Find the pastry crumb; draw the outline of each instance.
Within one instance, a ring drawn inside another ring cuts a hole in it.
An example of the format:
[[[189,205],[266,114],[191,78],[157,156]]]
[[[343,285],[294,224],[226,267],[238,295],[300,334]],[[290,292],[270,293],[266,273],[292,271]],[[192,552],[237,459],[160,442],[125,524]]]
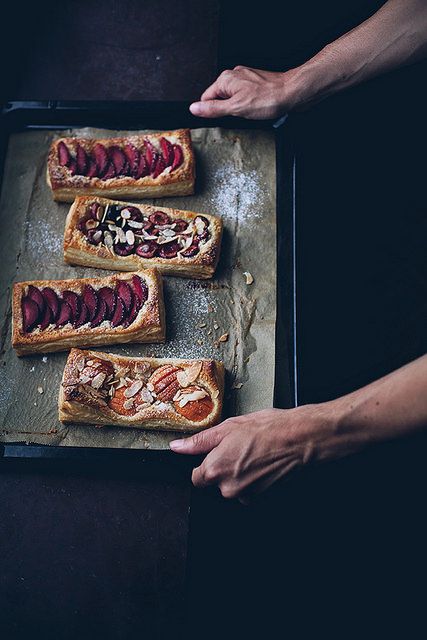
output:
[[[246,271],[242,273],[245,277],[246,283],[247,285],[251,285],[254,281],[254,279],[251,273],[247,271]]]
[[[241,382],[234,382],[231,388],[234,389],[241,389],[243,385],[243,383]]]
[[[213,328],[216,330],[220,329],[219,328],[219,326],[216,322],[213,324]]]
[[[227,332],[225,333],[219,337],[218,341],[221,342],[227,342],[229,337],[229,333]]]

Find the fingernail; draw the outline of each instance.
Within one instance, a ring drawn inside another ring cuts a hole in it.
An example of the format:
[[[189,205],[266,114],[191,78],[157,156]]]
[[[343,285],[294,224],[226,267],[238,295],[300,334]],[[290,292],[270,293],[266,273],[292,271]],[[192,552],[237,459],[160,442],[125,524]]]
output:
[[[185,440],[180,439],[169,442],[169,445],[172,450],[178,450],[184,448],[185,444]]]
[[[190,110],[193,115],[198,115],[200,112],[200,103],[196,102],[190,105]]]

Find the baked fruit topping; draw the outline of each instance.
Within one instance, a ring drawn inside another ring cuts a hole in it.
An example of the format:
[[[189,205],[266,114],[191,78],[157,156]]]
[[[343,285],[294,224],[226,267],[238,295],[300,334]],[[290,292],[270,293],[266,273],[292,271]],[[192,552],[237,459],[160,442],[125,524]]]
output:
[[[154,367],[149,362],[120,367],[100,358],[92,357],[88,358],[82,355],[75,363],[76,367],[73,376],[73,384],[82,385],[89,385],[90,396],[93,398],[95,394],[104,399],[111,410],[120,415],[133,416],[139,411],[151,406],[174,411],[194,422],[200,422],[206,419],[214,409],[214,404],[210,394],[203,386],[196,384],[202,368],[202,362],[194,362],[184,368],[173,364],[166,364]]]
[[[64,290],[58,293],[49,287],[39,289],[33,285],[29,285],[27,290],[21,301],[23,327],[24,333],[29,333],[38,327],[40,331],[52,330],[68,326],[78,328],[89,323],[92,328],[100,326],[104,321],[108,321],[112,327],[127,327],[135,321],[139,312],[148,298],[148,288],[146,282],[136,274],[128,281],[118,280],[115,289],[105,286],[96,290],[92,285],[85,285],[81,291]]]
[[[128,177],[139,179],[150,175],[154,179],[161,175],[167,168],[169,172],[175,171],[184,162],[184,154],[181,146],[173,143],[165,137],[160,138],[160,142],[155,144],[146,136],[144,146],[139,149],[129,142],[121,147],[117,145],[107,146],[97,142],[92,149],[86,148],[81,144],[77,144],[74,152],[61,139],[57,148],[59,165],[68,168],[72,175],[78,175],[105,180],[117,177]]]
[[[148,215],[136,206],[130,205],[104,205],[94,202],[87,207],[86,211],[77,224],[77,228],[85,237],[88,243],[97,246],[101,244],[105,245],[113,254],[124,257],[134,254],[147,259],[157,256],[166,259],[171,259],[179,255],[185,258],[193,257],[199,253],[202,245],[208,241],[211,235],[209,229],[210,222],[205,216],[197,215],[193,220],[185,220],[181,218],[174,218],[164,211],[157,210]],[[128,167],[134,161],[137,150],[127,144],[127,158],[125,162]]]

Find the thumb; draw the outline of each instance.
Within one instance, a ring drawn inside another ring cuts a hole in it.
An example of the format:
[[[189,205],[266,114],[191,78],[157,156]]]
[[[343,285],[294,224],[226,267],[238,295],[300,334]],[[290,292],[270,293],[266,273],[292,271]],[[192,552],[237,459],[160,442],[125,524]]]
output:
[[[225,435],[225,431],[221,425],[200,432],[190,437],[183,439],[174,440],[169,443],[170,448],[175,452],[180,453],[193,455],[210,453],[209,452],[219,444]]]
[[[192,103],[190,106],[191,113],[196,116],[209,118],[226,116],[227,115],[232,115],[232,101],[229,99],[215,99],[211,100],[206,100]]]

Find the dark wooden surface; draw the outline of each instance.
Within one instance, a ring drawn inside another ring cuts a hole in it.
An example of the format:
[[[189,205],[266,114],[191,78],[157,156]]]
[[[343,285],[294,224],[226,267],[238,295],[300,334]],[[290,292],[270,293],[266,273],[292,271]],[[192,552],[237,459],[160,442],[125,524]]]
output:
[[[308,470],[285,480],[248,508],[221,499],[215,491],[193,491],[188,556],[186,637],[287,637],[291,638],[414,637],[425,635],[421,582],[426,570],[425,541],[427,532],[423,520],[426,438],[384,446],[346,461]],[[299,352],[302,376],[299,398],[306,402],[327,399],[365,383],[425,351],[426,302],[425,225],[425,99],[421,92],[426,72],[421,64],[353,90],[295,118],[300,132],[299,161]],[[66,2],[54,7],[48,30],[29,31],[30,56],[25,46],[16,53],[23,73],[10,78],[8,97],[100,99],[195,99],[216,73],[216,3],[178,2],[106,2],[101,16],[93,7],[101,3]],[[169,505],[168,523],[180,520],[176,488],[147,484],[139,496],[134,480],[128,485],[133,504],[121,506],[113,479],[105,478],[90,497],[80,479],[71,480],[73,508],[68,512],[67,482],[51,475],[44,484],[16,476],[3,479],[1,503],[5,511],[0,517],[7,526],[1,541],[7,556],[4,587],[22,598],[22,608],[12,609],[10,618],[40,627],[38,612],[43,611],[42,595],[32,601],[18,582],[23,553],[30,563],[27,578],[34,585],[52,585],[54,568],[61,574],[73,552],[61,550],[62,529],[69,530],[67,544],[80,533],[88,536],[88,521],[81,516],[82,506],[91,515],[105,553],[94,557],[93,542],[81,545],[86,563],[77,557],[77,582],[69,572],[67,586],[76,595],[86,565],[113,558],[121,543],[120,557],[127,566],[123,574],[96,567],[110,591],[106,618],[113,638],[156,637],[149,612],[146,634],[140,625],[139,594],[132,589],[131,554],[142,535],[133,520],[136,509],[155,518]],[[329,39],[356,25],[382,3],[361,0],[350,3],[284,3],[286,18],[281,23],[272,2],[254,7],[242,2],[222,3],[219,65],[250,64],[279,69],[299,62]],[[114,527],[111,543],[105,538],[98,505],[106,500],[105,486],[113,493],[110,518],[120,510],[125,528]],[[37,554],[53,566],[44,582],[37,573],[41,565],[31,555],[33,504],[41,521],[35,525]],[[63,595],[56,617],[56,637],[76,620]],[[170,585],[178,584],[178,574],[151,583],[151,595],[158,604]],[[90,28],[74,30],[83,6],[92,13]],[[170,538],[169,568],[173,571],[182,552]],[[123,25],[117,7],[146,16]],[[149,555],[138,566],[138,575],[153,577]],[[40,539],[47,526],[57,537],[53,547]],[[86,599],[90,582],[86,575],[79,602]],[[82,610],[82,623],[90,625],[92,611]],[[144,547],[148,548],[153,525],[148,522]],[[125,36],[126,47],[116,43],[118,32]],[[174,632],[174,638],[181,632],[177,616]],[[36,7],[28,25],[40,15]],[[54,26],[58,20],[63,26],[58,35]],[[137,71],[131,62],[141,55]],[[95,58],[84,65],[89,51]],[[116,487],[128,489],[120,479]],[[173,612],[176,600],[168,601]],[[145,590],[140,599],[148,602]]]

